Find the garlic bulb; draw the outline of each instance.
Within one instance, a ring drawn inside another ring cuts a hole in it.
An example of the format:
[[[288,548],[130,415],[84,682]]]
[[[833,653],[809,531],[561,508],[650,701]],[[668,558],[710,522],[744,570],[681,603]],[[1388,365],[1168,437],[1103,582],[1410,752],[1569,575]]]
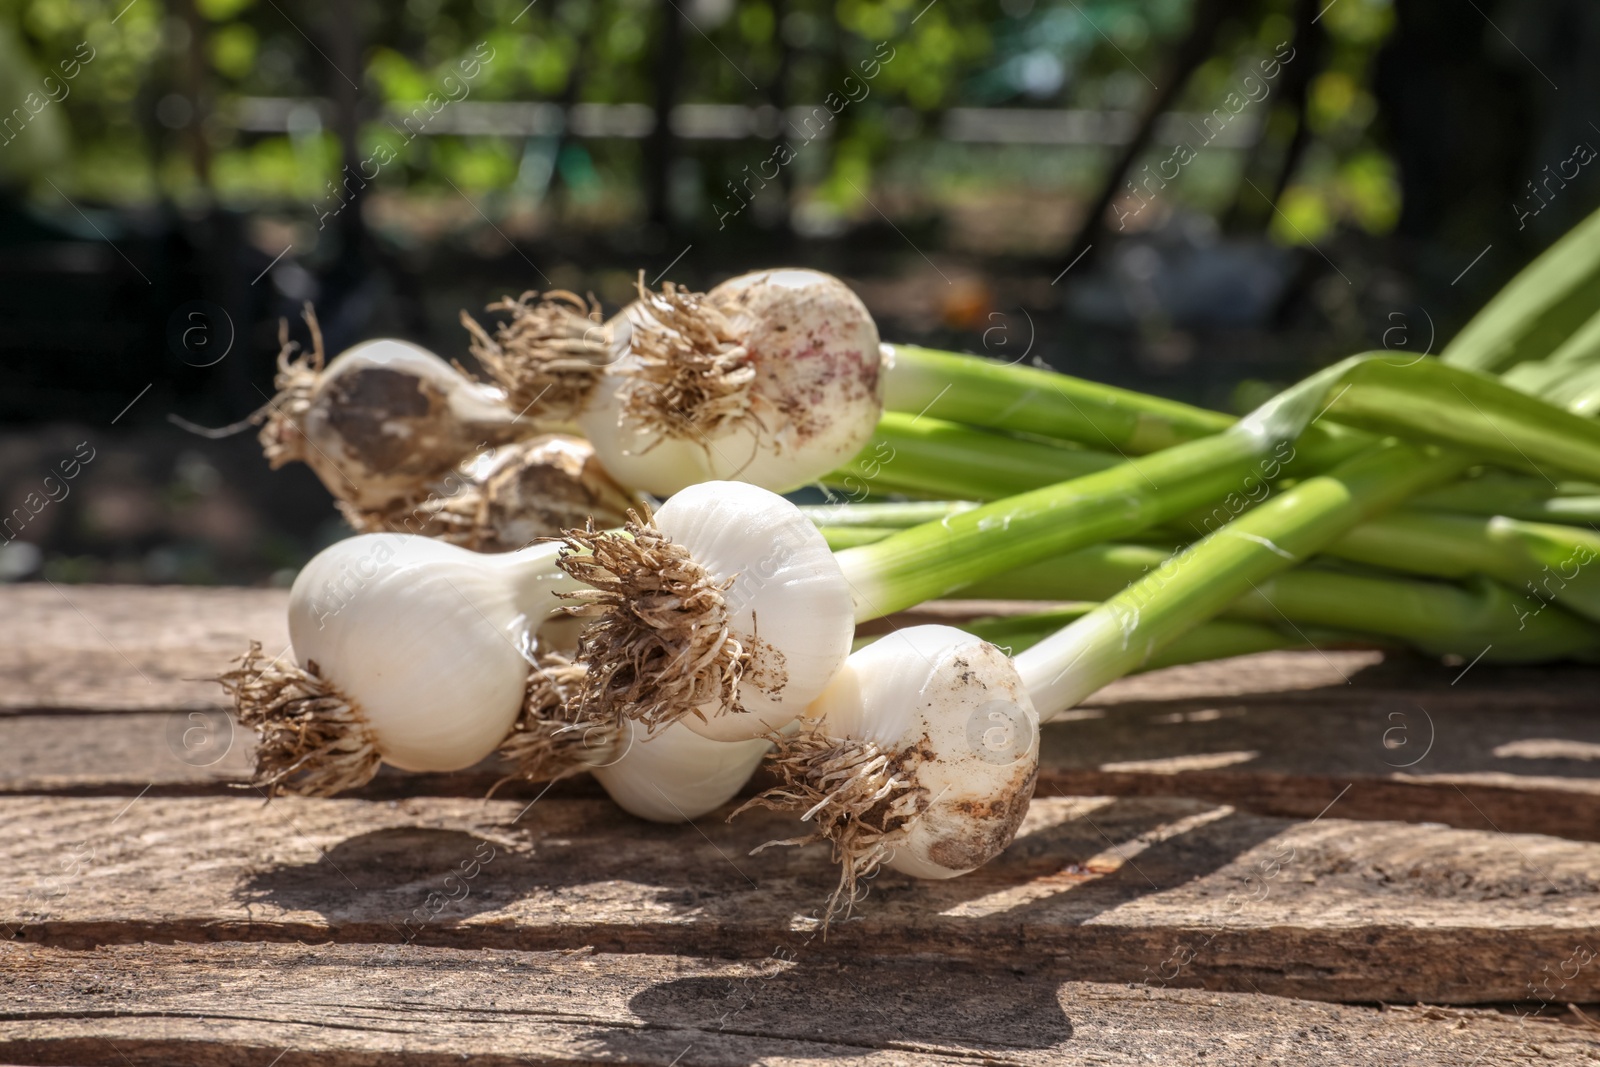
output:
[[[650,735],[639,725],[623,720],[615,760],[593,767],[592,773],[619,807],[635,816],[655,822],[676,823],[695,819],[729,802],[748,781],[772,745],[764,739],[725,742],[712,740],[693,732],[685,723],[672,724]]]
[[[701,296],[667,285],[660,294],[645,291],[612,325],[614,342],[626,351],[599,383],[577,420],[608,468],[621,483],[665,497],[701,480],[738,479],[781,492],[804,486],[850,459],[869,441],[882,409],[881,353],[876,325],[858,297],[836,277],[810,270],[779,269],[738,276]]]
[[[586,720],[632,719],[652,730],[681,719],[691,731],[721,741],[746,740],[781,728],[799,716],[848,657],[855,622],[850,590],[822,535],[793,504],[771,492],[740,482],[706,482],[683,490],[642,521],[631,515],[626,534],[571,531],[560,565],[588,587],[570,595],[582,603],[573,613],[595,618],[582,639],[578,658],[589,667],[580,698]]]
[[[1009,845],[1028,808],[1038,771],[1039,721],[1031,699],[1010,659],[993,645],[950,626],[923,625],[896,631],[855,653],[810,708],[800,731],[781,742],[771,761],[784,783],[751,803],[800,810],[818,825],[817,835],[831,841],[842,868],[840,885],[829,911],[853,904],[858,881],[881,865],[921,878],[951,878],[981,866]]]
[[[557,652],[543,655],[528,684],[526,704],[513,732],[499,747],[500,755],[515,766],[511,777],[545,782],[589,770],[621,809],[642,818],[667,824],[692,820],[729,802],[746,783],[771,745],[764,739],[727,743],[705,739],[678,722],[653,733],[626,720],[600,721],[582,718],[577,699],[585,668]]]
[[[620,526],[638,500],[615,483],[601,466],[591,446],[580,438],[549,434],[488,450],[461,463],[456,470],[428,486],[420,495],[396,501],[382,510],[365,511],[340,503],[348,522],[360,532],[402,532],[426,535],[481,552],[507,552],[593,520],[602,527]]]
[[[557,536],[565,529],[580,527],[592,519],[598,526],[622,526],[628,510],[640,501],[617,484],[601,464],[592,445],[582,439],[560,435],[548,435],[486,454],[474,475],[482,483],[484,504],[479,526],[488,533],[482,551],[505,551],[527,545],[539,538]]]
[[[326,795],[369,781],[381,761],[410,771],[452,771],[470,766],[491,752],[509,731],[522,706],[531,660],[538,653],[536,629],[576,584],[555,565],[560,546],[546,543],[514,553],[484,556],[431,539],[395,534],[353,536],[322,551],[299,573],[290,594],[289,629],[297,667],[262,662],[258,645],[221,681],[234,696],[240,720],[259,732],[256,781],[276,791]]]
[[[335,497],[360,510],[377,510],[416,493],[427,483],[447,473],[466,456],[486,446],[504,444],[536,432],[533,423],[507,406],[503,390],[470,380],[434,354],[412,343],[391,339],[368,340],[345,351],[325,366],[321,337],[315,318],[307,311],[314,342],[312,351],[297,361],[289,358],[296,349],[283,332],[275,398],[256,415],[265,422],[258,437],[273,468],[298,460],[306,463]]]

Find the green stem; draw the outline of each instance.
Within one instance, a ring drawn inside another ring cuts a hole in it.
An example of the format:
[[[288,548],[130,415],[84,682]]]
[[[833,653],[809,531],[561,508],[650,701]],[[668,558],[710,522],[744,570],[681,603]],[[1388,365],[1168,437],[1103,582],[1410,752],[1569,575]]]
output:
[[[841,502],[836,504],[806,505],[798,507],[801,513],[819,527],[873,527],[888,530],[908,527],[939,520],[956,513],[977,507],[977,503],[955,500],[937,500],[916,502],[858,503]],[[1043,486],[1028,486],[1029,490]]]
[[[1575,367],[1593,364],[1600,355],[1600,311],[1591,315],[1547,357],[1542,361],[1557,366]],[[1509,378],[1509,373],[1501,375],[1502,379]],[[1545,395],[1536,391],[1535,395]]]
[[[1437,582],[1396,580],[1308,568],[1263,581],[1229,608],[1230,616],[1268,622],[1288,617],[1318,625],[1347,628],[1358,627],[1402,639],[1423,652],[1501,663],[1546,662],[1569,657],[1591,658],[1600,647],[1600,627],[1561,608],[1520,596],[1491,581],[1476,578],[1462,586]]]
[[[1274,627],[1253,622],[1218,619],[1202,623],[1155,654],[1140,670],[1146,670],[1266,651],[1354,646],[1373,647],[1384,643],[1377,638],[1332,630],[1314,629],[1288,633]],[[1060,606],[1048,611],[1021,615],[984,617],[960,624],[960,628],[1006,649],[1016,656],[1091,610],[1097,605],[1086,602]]]
[[[1441,357],[1446,363],[1484,372],[1499,372],[1523,362],[1546,358],[1600,307],[1600,211],[1595,212],[1564,235],[1523,270],[1480,310],[1445,348]]]
[[[1600,407],[1600,312],[1592,316],[1555,351],[1546,358],[1519,363],[1503,373],[1501,377],[1509,385],[1545,399],[1579,415],[1593,416]]]
[[[1553,490],[1547,482],[1519,474],[1493,470],[1417,495],[1407,506],[1419,510],[1480,517],[1505,516],[1532,522],[1582,526],[1600,526],[1600,495],[1590,483],[1566,481]],[[971,509],[1000,496],[981,492],[982,487],[973,485],[967,499],[942,498],[934,500],[841,502],[833,504],[800,506],[801,512],[820,527],[864,526],[892,530],[912,526]],[[1177,520],[1175,532],[1215,516],[1209,508]],[[1023,491],[1043,487],[1058,479],[1026,486]]]
[[[1552,600],[1589,619],[1600,619],[1600,567],[1588,566],[1600,557],[1600,533],[1570,527],[1526,522],[1502,517],[1486,519],[1399,509],[1354,528],[1327,548],[1328,554],[1347,560],[1414,574],[1453,579],[1481,576],[1492,578],[1533,599],[1530,608]]]
[[[1116,466],[1120,458],[1110,454],[978,430],[931,417],[884,412],[867,446],[847,465],[821,479],[824,484],[842,491],[852,501],[860,501],[870,494],[895,493],[946,498],[979,495],[973,491],[980,486],[985,499],[1003,497]]]
[[[1600,620],[1600,567],[1588,566],[1600,557],[1600,531],[1497,517],[1455,515],[1406,507],[1365,521],[1324,548],[1325,555],[1408,574],[1450,579],[1487,576],[1542,602],[1554,601],[1587,618]],[[970,595],[1003,598],[1061,594],[1061,574],[1071,572],[1079,556],[1104,580],[1090,588],[1077,576],[1069,595],[1106,597],[1137,576],[1140,567],[1153,566],[1163,554],[1153,548],[1126,546],[1133,554],[1131,572],[1116,559],[1096,556],[1093,549],[1028,566],[967,587]],[[876,543],[918,518],[933,519],[973,508],[969,503],[847,506],[843,516],[854,525],[818,527],[834,551]],[[810,509],[819,523],[831,520],[826,507]]]
[[[1503,515],[1528,521],[1574,525],[1600,524],[1600,494],[1595,486],[1585,483],[1568,482],[1552,487],[1548,481],[1515,474],[1491,471],[1420,495],[1412,502],[1418,508],[1483,516]]]
[[[1082,546],[1135,533],[1169,521],[1201,505],[1234,495],[1254,500],[1252,485],[1275,478],[1307,426],[1331,410],[1342,410],[1374,427],[1463,445],[1505,463],[1571,471],[1582,477],[1600,478],[1600,427],[1490,379],[1428,361],[1402,366],[1374,354],[1349,358],[1293,386],[1226,430],[1080,478],[1001,500],[836,554],[855,593],[858,621],[880,616],[947,593],[963,584]],[[1454,477],[1471,461],[1457,455],[1446,464]],[[1446,479],[1429,476],[1411,485],[1411,493]],[[1313,478],[1279,498],[1279,502],[1300,492]]]
[[[1336,364],[1292,391],[1319,395],[1330,418],[1368,430],[1454,445],[1508,466],[1548,476],[1558,471],[1600,477],[1600,426],[1517,391],[1496,380],[1430,359],[1398,363],[1391,354],[1369,353]],[[886,392],[888,406],[904,410],[920,400],[919,413],[989,428],[1061,437],[1127,454],[1167,448],[1205,432],[1221,432],[1227,417],[1033,368],[1013,366],[907,346],[897,349]],[[1369,440],[1323,424],[1308,429],[1299,442],[1308,462],[1322,469],[1351,456]],[[1310,386],[1312,382],[1342,386],[1338,391]]]
[[[1031,562],[1156,525],[1229,492],[1233,486],[1253,475],[1263,438],[1230,430],[1103,471],[1006,499],[900,531],[880,541],[839,552],[836,556],[855,594],[858,621],[879,617],[943,595],[980,577],[1002,573]]]
[[[894,528],[855,526],[819,526],[819,530],[823,535],[830,549],[836,552],[845,549],[858,547],[875,543],[894,533]]]
[[[1367,520],[1329,543],[1322,551],[1327,556],[1412,575],[1457,580],[1483,576],[1504,584],[1526,600],[1521,609],[1534,611],[1552,601],[1585,618],[1600,620],[1600,567],[1590,565],[1600,558],[1600,536],[1591,531],[1508,519],[1453,516],[1401,508]],[[984,598],[1106,598],[1162,563],[1168,553],[1154,546],[1120,544],[1097,546],[987,579],[961,590],[963,595]],[[1391,633],[1376,622],[1357,627],[1372,632]]]
[[[1059,555],[1013,571],[976,581],[954,592],[958,597],[978,599],[1106,600],[1127,589],[1129,585],[1162,566],[1173,553],[1153,546],[1108,542]]]
[[[1327,414],[1374,431],[1455,446],[1505,466],[1530,471],[1546,479],[1563,474],[1600,480],[1600,425],[1489,378],[1426,359],[1400,365],[1384,355],[1370,354],[1350,358],[1291,388],[1277,404],[1295,408],[1303,427]],[[1081,450],[1054,450],[1046,444],[984,433],[924,416],[886,416],[878,438],[843,476],[861,499],[876,485],[888,492],[899,486],[932,495],[988,497],[1021,489],[1054,472],[1076,473],[1111,461],[1104,454]],[[1321,468],[1326,461],[1348,458],[1355,436],[1331,437],[1314,426],[1294,443],[1301,464]],[[1026,368],[989,366],[981,373],[1052,378],[1051,373]],[[1307,399],[1321,405],[1316,412],[1298,410]],[[952,388],[946,396],[969,396],[969,390]]]
[[[1455,446],[1509,468],[1528,470],[1547,479],[1563,473],[1580,478],[1600,479],[1600,424],[1518,391],[1493,378],[1469,372],[1428,358],[1402,365],[1376,353],[1352,357],[1320,373],[1333,386],[1325,413],[1348,423],[1384,433]]]
[[[1327,475],[1309,479],[1237,519],[1183,551],[1064,630],[1017,658],[1017,665],[1042,716],[1061,712],[1108,682],[1132,670],[1173,639],[1216,614],[1269,577],[1313,555],[1357,523],[1400,502],[1421,489],[1459,474],[1468,464],[1462,457],[1427,451],[1417,446],[1391,443],[1342,464]],[[894,542],[892,538],[852,552],[864,552]]]
[[[1221,610],[1221,617],[1295,627],[1331,627],[1398,639],[1426,652],[1474,656],[1492,643],[1486,661],[1517,662],[1553,658],[1600,647],[1600,629],[1550,605],[1548,597],[1525,596],[1490,581],[1475,579],[1464,588],[1441,582],[1362,574],[1305,566],[1254,581],[1254,587]],[[1149,575],[1160,575],[1174,568],[1166,551],[1146,546],[1106,544],[1074,552],[960,591],[963,597],[1009,599],[1112,599]]]
[[[885,377],[885,405],[887,410],[932,416],[949,421],[1058,438],[1137,455],[1155,452],[1225,430],[1235,420],[1223,414],[1050,371],[910,345],[885,345],[885,354],[893,359]]]

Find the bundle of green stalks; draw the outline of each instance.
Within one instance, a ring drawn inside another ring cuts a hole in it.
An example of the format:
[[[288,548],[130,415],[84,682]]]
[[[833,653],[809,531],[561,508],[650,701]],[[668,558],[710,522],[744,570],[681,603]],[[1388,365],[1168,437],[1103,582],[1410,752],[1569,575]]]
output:
[[[1541,402],[1524,405],[1527,431],[1546,409],[1550,442],[1600,410],[1600,217],[1599,213],[1575,229],[1509,284],[1456,338],[1438,361],[1375,353],[1351,368],[1341,389],[1311,426],[1208,503],[1115,541],[1097,543],[963,586],[957,596],[1052,601],[1107,601],[1136,586],[1159,590],[1190,553],[1277,497],[1355,457],[1406,447],[1365,431],[1394,432],[1442,450],[1426,462],[1450,469],[1393,508],[1317,539],[1316,550],[1219,606],[1219,622],[1205,622],[1150,658],[1148,666],[1272,648],[1309,647],[1319,642],[1411,648],[1427,654],[1514,663],[1600,657],[1600,509],[1600,488],[1574,451],[1541,463],[1513,441],[1512,417],[1490,413],[1467,396],[1499,372],[1505,384]],[[891,542],[898,532],[925,522],[947,522],[988,502],[1094,472],[1141,466],[1138,458],[1226,432],[1228,416],[1122,390],[1070,380],[1046,371],[924,353],[927,380],[900,379],[891,397],[887,412],[862,456],[825,478],[833,503],[806,509],[833,547],[844,552]],[[1086,610],[1079,605],[971,624],[973,631],[1023,650]],[[1474,417],[1451,424],[1442,405],[1468,398]],[[1315,523],[1309,512],[1287,523],[1292,528]]]

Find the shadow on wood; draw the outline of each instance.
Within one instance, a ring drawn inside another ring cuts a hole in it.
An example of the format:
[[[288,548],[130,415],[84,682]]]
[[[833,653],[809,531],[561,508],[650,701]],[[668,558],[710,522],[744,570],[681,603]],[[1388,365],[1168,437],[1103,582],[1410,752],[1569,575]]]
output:
[[[804,961],[791,965],[775,956],[760,974],[734,977],[687,977],[661,983],[630,998],[627,1008],[653,1028],[762,1036],[728,1063],[755,1064],[775,1054],[820,1059],[860,1056],[865,1049],[899,1049],[982,1056],[989,1063],[1014,1050],[1056,1048],[1074,1037],[1074,1025],[1060,1005],[1058,980],[1016,972],[994,973],[966,970],[930,960],[921,965],[871,960],[858,963]],[[602,1044],[608,1054],[629,1063],[641,1057],[641,1044],[662,1045],[658,1034],[614,1031],[604,1035]]]

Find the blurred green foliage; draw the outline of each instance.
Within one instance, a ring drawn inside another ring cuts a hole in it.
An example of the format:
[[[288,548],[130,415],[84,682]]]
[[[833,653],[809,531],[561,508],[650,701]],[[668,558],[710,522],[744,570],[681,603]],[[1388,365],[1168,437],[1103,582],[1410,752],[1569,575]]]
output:
[[[862,192],[887,182],[925,204],[981,188],[1078,196],[1098,180],[1110,150],[1093,146],[1003,146],[941,142],[941,116],[951,107],[1137,110],[1190,21],[1193,0],[737,0],[417,0],[380,4],[367,0],[0,0],[0,110],[29,112],[24,130],[0,148],[0,179],[42,195],[46,179],[76,196],[114,204],[220,202],[239,207],[302,210],[336,180],[343,159],[328,105],[292,107],[285,132],[241,129],[241,115],[265,101],[333,101],[346,78],[358,88],[361,155],[388,144],[397,156],[374,181],[385,194],[493,193],[576,217],[606,202],[610,219],[641,211],[644,155],[637,139],[402,135],[395,120],[444,88],[480,46],[493,56],[468,84],[470,100],[654,104],[656,49],[664,19],[677,9],[685,16],[677,101],[751,105],[819,103],[891,48],[862,98],[841,110],[830,138],[800,152],[789,176],[794,201],[835,217],[867,217]],[[1393,26],[1389,0],[1340,0],[1320,22],[1330,44],[1309,95],[1310,139],[1270,226],[1283,242],[1314,241],[1340,223],[1383,233],[1399,213],[1395,170],[1374,137],[1373,57]],[[1241,5],[1214,53],[1188,82],[1177,109],[1208,113],[1252,65],[1293,33],[1290,0]],[[680,141],[689,192],[674,202],[704,224],[728,184],[769,152],[760,141]],[[1176,203],[1220,215],[1237,196],[1245,152],[1214,152],[1170,193]],[[85,42],[93,52],[62,99],[33,114],[24,101]],[[1280,145],[1293,134],[1294,117],[1273,110],[1262,135]],[[343,70],[332,57],[356,54],[358,69]],[[1171,146],[1153,143],[1149,159],[1163,159]]]

